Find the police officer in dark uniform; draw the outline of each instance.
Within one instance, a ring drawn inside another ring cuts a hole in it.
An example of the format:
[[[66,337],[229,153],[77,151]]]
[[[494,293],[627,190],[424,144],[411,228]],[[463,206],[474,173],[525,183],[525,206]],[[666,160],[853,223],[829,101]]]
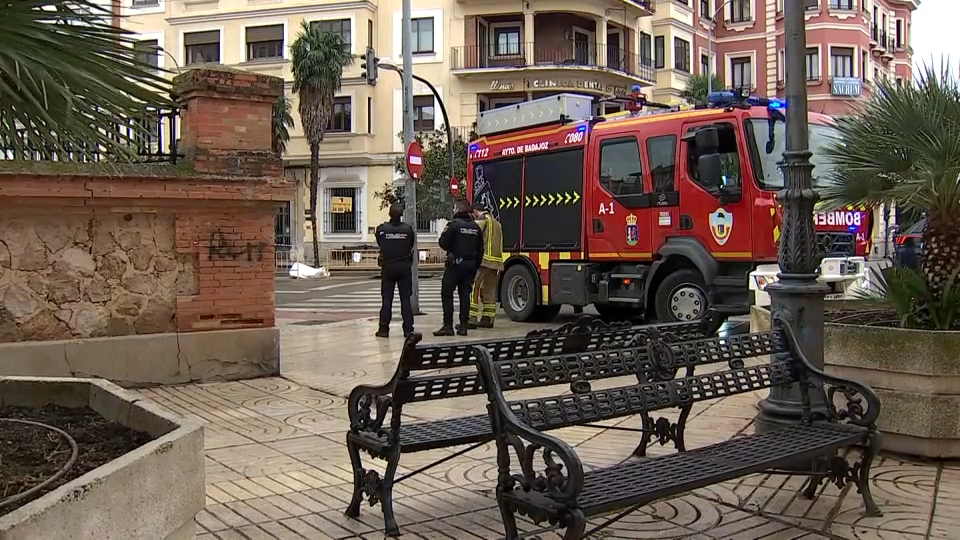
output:
[[[439,246],[447,252],[446,264],[441,287],[441,297],[443,309],[443,326],[434,332],[435,336],[454,336],[453,321],[453,290],[457,289],[459,297],[459,323],[456,333],[461,336],[467,336],[470,305],[470,294],[475,275],[483,256],[483,239],[480,227],[473,219],[470,204],[465,200],[459,200],[455,202],[453,219],[449,222],[438,240]]]
[[[389,338],[389,326],[392,316],[392,308],[395,286],[399,288],[403,333],[405,337],[412,334],[414,324],[411,304],[412,288],[412,265],[416,242],[416,233],[409,224],[401,222],[402,208],[401,204],[392,204],[389,210],[390,220],[378,226],[376,230],[376,240],[381,252],[381,289],[382,303],[379,320],[379,329],[375,335],[382,338]]]

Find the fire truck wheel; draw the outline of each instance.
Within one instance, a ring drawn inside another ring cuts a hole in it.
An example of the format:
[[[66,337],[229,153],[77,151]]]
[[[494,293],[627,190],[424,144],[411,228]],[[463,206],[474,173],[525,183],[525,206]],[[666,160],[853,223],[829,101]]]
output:
[[[504,274],[500,289],[500,301],[505,312],[512,321],[524,322],[532,319],[537,311],[538,304],[537,299],[537,281],[528,268],[520,263],[507,269]]]
[[[685,321],[693,321],[702,317],[708,306],[708,299],[703,278],[697,270],[685,269],[673,272],[665,277],[659,284],[655,297],[655,307],[657,318],[660,322]]]

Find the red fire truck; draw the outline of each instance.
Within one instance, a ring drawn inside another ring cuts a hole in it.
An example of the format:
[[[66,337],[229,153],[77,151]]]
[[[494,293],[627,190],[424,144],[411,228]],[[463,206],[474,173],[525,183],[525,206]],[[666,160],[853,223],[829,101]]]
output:
[[[747,312],[752,301],[750,274],[758,265],[776,263],[781,214],[774,196],[784,183],[778,165],[785,147],[784,103],[727,92],[712,93],[708,109],[647,113],[649,105],[636,90],[627,106],[631,110],[618,118],[592,117],[592,99],[577,94],[562,94],[481,113],[477,128],[481,138],[469,144],[467,198],[484,205],[501,223],[506,261],[500,284],[500,301],[507,315],[516,321],[547,320],[555,316],[562,305],[593,306],[604,316],[644,315],[659,320],[691,320],[699,318],[710,304],[733,315]],[[862,273],[863,259],[856,256],[856,234],[841,228],[817,232],[821,247],[843,272]],[[833,136],[829,118],[812,113],[810,135],[815,177],[828,171],[816,152]]]

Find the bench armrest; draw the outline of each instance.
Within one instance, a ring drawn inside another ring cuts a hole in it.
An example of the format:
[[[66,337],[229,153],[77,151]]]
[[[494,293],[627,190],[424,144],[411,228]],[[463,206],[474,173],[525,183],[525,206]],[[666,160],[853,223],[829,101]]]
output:
[[[408,372],[405,366],[405,359],[415,353],[416,344],[422,340],[422,334],[415,333],[405,340],[396,372],[388,382],[382,385],[359,385],[353,388],[349,395],[347,409],[351,432],[358,434],[365,434],[376,439],[381,439],[385,443],[395,443],[399,441],[400,420],[402,404],[395,403],[393,399],[393,393],[400,378],[406,376]],[[383,425],[391,412],[391,419],[388,429],[384,429]]]
[[[494,435],[497,439],[498,459],[498,488],[510,491],[518,484],[526,491],[537,491],[558,502],[574,505],[583,487],[583,466],[574,450],[561,440],[529,427],[516,417],[503,395],[499,374],[491,354],[484,346],[475,346],[474,351],[482,381],[488,397],[488,408]],[[509,447],[514,449],[523,474],[511,474]],[[535,472],[534,458],[539,450],[545,466],[543,473]],[[554,456],[560,459],[560,464],[555,461]]]
[[[810,406],[809,389],[812,385],[807,379],[811,377],[825,386],[825,401],[834,419],[870,429],[875,430],[881,407],[880,399],[870,387],[861,383],[827,374],[811,364],[800,348],[792,329],[783,320],[776,320],[775,324],[785,335],[791,353],[796,360],[794,365],[800,368],[801,392],[805,418],[810,418]],[[839,393],[846,401],[845,405],[838,407],[836,400]]]

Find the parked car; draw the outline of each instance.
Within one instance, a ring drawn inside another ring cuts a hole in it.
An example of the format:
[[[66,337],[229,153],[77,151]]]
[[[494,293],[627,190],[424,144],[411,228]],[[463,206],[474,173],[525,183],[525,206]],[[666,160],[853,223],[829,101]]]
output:
[[[923,249],[922,235],[926,225],[926,219],[923,218],[905,231],[897,235],[895,240],[894,259],[895,264],[911,268],[919,268],[920,259],[922,255]]]

